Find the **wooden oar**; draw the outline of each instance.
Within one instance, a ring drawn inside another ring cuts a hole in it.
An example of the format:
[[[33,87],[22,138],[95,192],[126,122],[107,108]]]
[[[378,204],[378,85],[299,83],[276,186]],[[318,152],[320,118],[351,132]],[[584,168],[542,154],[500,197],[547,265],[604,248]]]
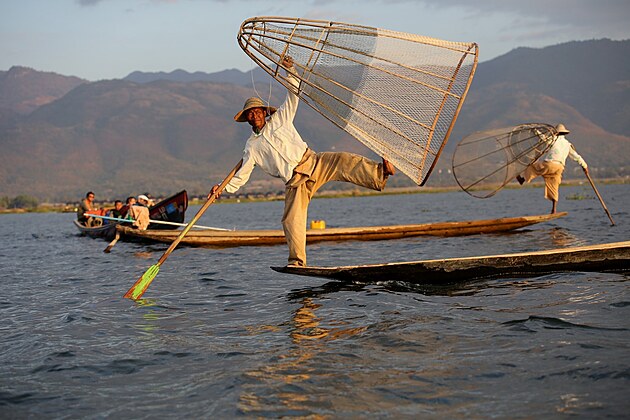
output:
[[[103,251],[103,252],[107,253],[111,253],[110,252],[113,247],[117,242],[120,238],[120,232],[116,231],[115,236],[115,237],[108,245]]]
[[[583,168],[583,170],[588,180],[591,185],[601,204],[603,208],[611,222],[611,226],[614,226],[615,224],[608,209],[607,208],[593,181],[590,176],[587,170]]]
[[[136,220],[133,219],[127,219],[117,218],[106,216],[95,215],[89,214],[90,217],[100,218],[103,219],[121,222],[132,223]],[[185,227],[188,224],[173,222],[150,219],[149,220],[150,223],[159,224],[179,226]],[[230,229],[212,227],[200,225],[195,225],[191,227],[202,229],[221,231],[230,231]]]
[[[159,272],[159,268],[172,252],[183,238],[211,204],[215,201],[217,197],[238,171],[243,163],[242,158],[222,182],[214,193],[208,198],[206,202],[179,235],[171,244],[156,264],[152,265],[134,284],[125,294],[124,297],[136,300],[141,297]]]

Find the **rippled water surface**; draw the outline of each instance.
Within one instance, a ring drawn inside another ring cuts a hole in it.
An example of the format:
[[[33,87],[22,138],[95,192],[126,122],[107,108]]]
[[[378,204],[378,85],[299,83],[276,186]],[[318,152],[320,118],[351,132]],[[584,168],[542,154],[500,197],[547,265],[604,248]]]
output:
[[[269,266],[286,264],[286,246],[215,249],[177,248],[164,264],[142,301],[134,302],[120,297],[164,252],[167,246],[118,243],[109,255],[102,252],[108,243],[80,236],[72,224],[73,214],[0,215],[0,418],[227,418],[231,417],[554,418],[623,418],[629,412],[630,358],[630,292],[627,273],[560,273],[536,277],[465,282],[455,287],[429,289],[405,283],[349,284],[276,273]],[[559,208],[569,216],[510,234],[368,242],[320,243],[308,247],[310,265],[351,265],[505,253],[630,240],[630,187],[626,185],[599,186],[617,225],[613,228],[588,187],[562,187]],[[540,188],[503,191],[489,200],[474,199],[461,192],[314,200],[309,219],[324,219],[329,227],[435,222],[543,214],[551,209]],[[212,205],[199,223],[230,228],[279,228],[282,202]]]

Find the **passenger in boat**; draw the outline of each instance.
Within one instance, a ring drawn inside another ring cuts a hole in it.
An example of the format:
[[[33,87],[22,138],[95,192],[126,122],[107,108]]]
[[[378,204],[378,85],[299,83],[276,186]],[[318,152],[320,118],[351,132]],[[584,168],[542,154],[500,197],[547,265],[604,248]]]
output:
[[[155,204],[155,200],[151,194],[147,192],[143,194],[147,199],[147,207],[153,207]]]
[[[128,219],[133,220],[132,226],[141,230],[146,230],[150,222],[150,215],[148,206],[150,199],[146,195],[142,194],[138,196],[136,203],[130,206],[127,213]]]
[[[122,218],[123,205],[121,200],[115,200],[114,204],[114,208],[109,209],[103,214],[107,217],[116,218]],[[103,219],[103,224],[116,223],[115,221],[111,221],[107,219]]]
[[[77,218],[78,222],[86,226],[93,226],[94,218],[85,215],[86,212],[96,210],[94,203],[95,195],[93,191],[87,192],[85,198],[81,202],[77,210]]]
[[[383,190],[389,176],[395,174],[395,167],[384,158],[382,163],[376,162],[361,156],[345,152],[329,152],[317,153],[311,150],[294,127],[293,122],[300,99],[296,94],[299,83],[294,74],[293,59],[287,55],[282,61],[282,66],[287,70],[287,79],[295,89],[289,89],[285,101],[278,109],[267,105],[259,98],[253,97],[246,100],[242,110],[235,115],[235,121],[250,123],[253,132],[246,142],[241,168],[225,187],[225,191],[232,194],[247,182],[255,166],[258,166],[271,176],[281,178],[285,183],[285,203],[282,223],[289,250],[288,265],[306,266],[306,233],[307,211],[311,198],[320,187],[330,181],[343,181],[379,191]],[[215,193],[219,186],[215,184],[208,197]]]
[[[516,177],[517,181],[521,184],[528,182],[538,176],[544,177],[545,183],[545,198],[552,201],[552,207],[551,214],[556,213],[559,191],[566,160],[569,157],[578,163],[588,176],[588,168],[586,163],[583,158],[579,155],[572,144],[564,137],[571,132],[561,123],[556,126],[557,137],[551,148],[542,159],[528,166],[524,172]]]
[[[130,219],[130,217],[128,213],[129,212],[129,208],[135,204],[137,199],[133,196],[128,196],[125,201],[125,205],[121,208],[120,212],[122,218]]]
[[[142,194],[137,197],[137,201],[135,205],[140,206],[149,207],[150,203],[150,198],[145,195],[146,194]]]
[[[115,200],[114,204],[114,208],[109,211],[109,216],[115,218],[120,218],[122,217],[122,213],[123,205],[121,200]]]

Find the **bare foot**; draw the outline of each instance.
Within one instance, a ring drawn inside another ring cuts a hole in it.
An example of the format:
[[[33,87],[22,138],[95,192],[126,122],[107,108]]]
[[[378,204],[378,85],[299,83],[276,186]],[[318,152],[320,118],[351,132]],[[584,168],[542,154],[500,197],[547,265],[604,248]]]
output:
[[[386,178],[390,176],[395,174],[395,169],[393,165],[389,161],[384,158],[383,159],[383,174],[384,178]]]

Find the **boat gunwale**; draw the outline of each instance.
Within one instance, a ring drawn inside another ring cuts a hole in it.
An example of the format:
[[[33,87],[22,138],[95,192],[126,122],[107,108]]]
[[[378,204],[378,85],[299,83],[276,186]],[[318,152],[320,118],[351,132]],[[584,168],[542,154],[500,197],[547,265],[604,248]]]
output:
[[[378,240],[399,239],[417,236],[440,236],[444,237],[507,232],[534,224],[552,220],[565,216],[567,212],[552,214],[451,222],[443,222],[403,225],[396,225],[316,229],[307,230],[307,243],[312,243],[326,241],[367,240]],[[273,245],[286,243],[284,233],[281,229],[260,230],[241,230],[225,231],[203,230],[189,231],[180,243],[191,246],[224,247],[256,245]],[[123,238],[137,241],[169,243],[176,239],[181,231],[138,230],[125,226],[120,226],[116,228]]]

